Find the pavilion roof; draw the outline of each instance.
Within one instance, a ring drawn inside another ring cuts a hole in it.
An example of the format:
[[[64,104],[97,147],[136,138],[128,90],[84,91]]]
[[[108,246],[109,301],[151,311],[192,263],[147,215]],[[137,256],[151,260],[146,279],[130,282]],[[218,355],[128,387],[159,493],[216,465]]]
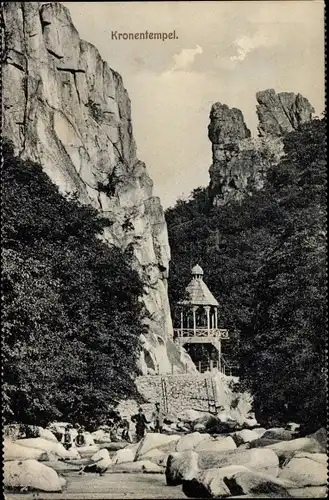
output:
[[[218,302],[210,291],[209,289],[201,278],[195,279],[194,277],[186,288],[185,292],[187,297],[186,299],[179,302],[178,305],[213,306],[219,306]]]

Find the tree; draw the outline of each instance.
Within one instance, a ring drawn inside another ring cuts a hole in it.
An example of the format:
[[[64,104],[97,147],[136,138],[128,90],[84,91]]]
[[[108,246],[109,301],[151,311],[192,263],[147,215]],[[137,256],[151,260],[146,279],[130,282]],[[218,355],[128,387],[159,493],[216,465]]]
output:
[[[62,196],[38,164],[15,157],[11,145],[6,143],[4,150],[3,181],[3,223],[2,230],[3,252],[3,359],[4,373],[3,382],[4,416],[6,420],[40,424],[56,418],[75,420],[87,424],[93,421],[100,422],[106,417],[109,405],[136,392],[133,379],[137,372],[136,365],[139,348],[139,336],[143,332],[142,319],[144,313],[140,298],[143,293],[143,284],[132,265],[129,253],[107,245],[99,237],[110,222],[90,206],[80,204],[75,197]]]
[[[270,418],[299,420],[317,427],[325,423],[325,386],[323,372],[325,349],[326,302],[325,271],[325,237],[326,177],[325,120],[316,119],[284,137],[285,156],[278,165],[269,170],[264,188],[239,203],[231,203],[219,208],[210,208],[195,199],[202,189],[166,212],[172,255],[172,261],[169,278],[169,292],[174,320],[178,318],[175,306],[190,278],[190,269],[197,261],[204,269],[207,283],[219,302],[220,326],[229,329],[231,338],[223,347],[224,355],[227,344],[233,346],[229,355],[239,361],[242,386],[253,392],[257,416],[263,420]]]

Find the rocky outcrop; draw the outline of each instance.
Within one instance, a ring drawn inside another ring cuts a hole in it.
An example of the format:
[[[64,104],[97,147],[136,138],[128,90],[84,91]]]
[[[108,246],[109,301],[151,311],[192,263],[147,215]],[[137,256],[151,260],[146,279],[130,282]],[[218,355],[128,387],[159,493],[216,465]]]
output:
[[[134,264],[145,282],[145,295],[143,299],[148,315],[149,332],[140,365],[144,372],[150,367],[163,372],[172,370],[165,344],[172,336],[172,326],[167,291],[167,280],[170,255],[166,225],[160,200],[152,194],[153,184],[148,174],[144,163],[137,158],[132,125],[130,100],[120,75],[110,68],[93,45],[81,39],[71,20],[69,10],[59,3],[19,2],[6,2],[3,11],[5,32],[3,77],[4,97],[4,135],[13,141],[17,155],[40,163],[45,171],[62,192],[76,193],[81,202],[93,205],[113,223],[103,236],[109,245],[116,245],[124,249],[130,247],[134,256]],[[182,350],[176,346],[178,361],[183,355]]]
[[[256,93],[256,97],[258,104],[256,109],[259,121],[258,131],[260,136],[266,136],[279,137],[298,128],[303,123],[311,120],[314,109],[308,100],[300,94],[296,94],[289,92],[284,92],[277,94],[273,88]]]
[[[246,126],[242,112],[235,108],[229,109],[227,105],[217,102],[212,106],[210,114],[210,123],[208,127],[208,136],[212,144],[212,152],[213,162],[209,169],[210,177],[209,193],[214,205],[219,206],[231,201],[239,201],[253,192],[263,188],[267,170],[279,161],[283,153],[282,135],[295,129],[301,124],[311,119],[314,110],[309,101],[300,94],[286,93],[276,94],[274,89],[258,92],[256,96],[258,102],[257,113],[259,120],[259,137],[252,138],[250,131]]]

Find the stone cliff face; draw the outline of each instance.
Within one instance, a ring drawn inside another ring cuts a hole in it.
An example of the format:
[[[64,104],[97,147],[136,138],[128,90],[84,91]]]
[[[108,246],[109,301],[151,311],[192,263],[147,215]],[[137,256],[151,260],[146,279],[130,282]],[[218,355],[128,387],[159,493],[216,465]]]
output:
[[[284,92],[277,95],[273,89],[268,90],[261,91],[256,94],[258,104],[256,108],[259,121],[258,131],[260,136],[280,137],[285,133],[290,132],[298,128],[299,125],[311,119],[314,109],[307,99],[300,94]]]
[[[233,200],[239,201],[256,189],[261,189],[264,184],[266,172],[270,166],[278,162],[283,153],[282,135],[295,129],[301,124],[311,119],[314,110],[308,100],[299,94],[287,93],[276,94],[273,89],[257,92],[256,96],[258,103],[257,108],[259,137],[251,138],[251,134],[245,123],[242,112],[235,108],[229,109],[227,105],[218,102],[212,106],[210,114],[210,123],[208,127],[208,136],[212,144],[212,150],[213,162],[209,170],[210,176],[209,192],[214,205],[219,206]]]
[[[145,374],[147,367],[162,372],[171,371],[172,351],[172,325],[167,293],[167,279],[170,254],[165,220],[160,200],[152,195],[153,184],[146,170],[145,164],[137,158],[132,128],[130,101],[120,75],[110,68],[93,45],[80,39],[77,31],[72,23],[69,11],[59,3],[42,4],[38,2],[9,2],[4,5],[5,44],[3,72],[4,135],[14,142],[16,154],[40,163],[53,182],[57,184],[62,192],[78,193],[80,201],[91,204],[110,219],[114,223],[104,236],[107,243],[126,248],[129,244],[133,251],[135,267],[146,282],[144,301],[148,314],[149,333],[143,340],[143,348],[140,362]],[[188,363],[192,371],[191,360],[175,346],[174,361],[176,370],[183,370],[183,363]]]

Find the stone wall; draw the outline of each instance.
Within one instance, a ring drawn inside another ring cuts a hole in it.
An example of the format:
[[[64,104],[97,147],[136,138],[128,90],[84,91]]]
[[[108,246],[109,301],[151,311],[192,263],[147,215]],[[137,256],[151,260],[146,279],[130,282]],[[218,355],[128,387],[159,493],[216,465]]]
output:
[[[137,378],[136,383],[137,389],[146,402],[141,404],[147,415],[151,415],[154,408],[154,403],[159,402],[164,407],[162,380],[166,385],[168,408],[168,413],[176,415],[184,410],[191,409],[209,412],[208,397],[219,405],[225,410],[236,417],[245,416],[251,411],[252,397],[246,393],[234,393],[233,388],[234,384],[239,380],[235,377],[226,376],[215,370],[211,372],[192,374],[188,374],[157,376],[142,376]],[[137,411],[138,403],[134,401],[130,400],[125,402],[121,402],[119,406],[119,410],[130,415]],[[213,382],[214,390],[214,394],[211,390],[211,382]],[[206,389],[207,382],[209,393]]]

